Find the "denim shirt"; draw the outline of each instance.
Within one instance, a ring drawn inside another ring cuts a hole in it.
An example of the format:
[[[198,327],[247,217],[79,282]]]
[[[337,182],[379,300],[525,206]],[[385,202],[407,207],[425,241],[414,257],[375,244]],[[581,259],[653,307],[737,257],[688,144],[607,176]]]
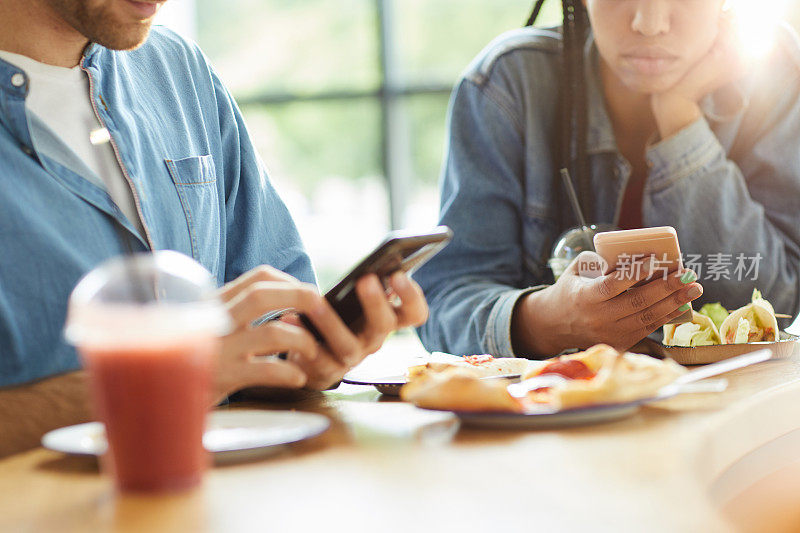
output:
[[[449,139],[442,174],[440,222],[454,229],[454,241],[415,275],[430,302],[431,319],[418,330],[426,348],[460,354],[485,353],[512,357],[511,318],[516,302],[533,287],[553,280],[546,264],[555,241],[566,228],[559,220],[553,180],[558,165],[557,126],[560,32],[529,28],[506,33],[488,46],[470,66],[453,92],[448,118]],[[669,138],[647,148],[649,171],[643,197],[644,226],[675,226],[685,258],[699,257],[696,267],[705,291],[701,303],[719,301],[730,308],[746,304],[755,286],[773,303],[777,312],[796,313],[800,304],[800,48],[796,35],[788,27],[781,30],[775,50],[732,90],[720,91],[703,101],[704,117]],[[588,152],[594,208],[588,215],[592,223],[617,223],[631,167],[618,150],[599,78],[599,55],[591,38],[586,47],[588,95]],[[730,261],[728,268],[709,268]]]
[[[21,383],[79,368],[76,351],[65,343],[62,334],[69,294],[80,277],[106,259],[127,251],[172,249],[193,257],[211,271],[220,285],[261,264],[269,264],[307,282],[315,282],[312,266],[288,211],[268,179],[236,105],[201,51],[166,29],[154,27],[145,45],[133,51],[113,51],[92,43],[80,62],[90,79],[91,100],[101,120],[109,132],[124,173],[132,185],[145,232],[140,235],[101,186],[34,149],[30,135],[30,118],[25,107],[28,79],[23,70],[0,60],[0,322],[0,387]]]

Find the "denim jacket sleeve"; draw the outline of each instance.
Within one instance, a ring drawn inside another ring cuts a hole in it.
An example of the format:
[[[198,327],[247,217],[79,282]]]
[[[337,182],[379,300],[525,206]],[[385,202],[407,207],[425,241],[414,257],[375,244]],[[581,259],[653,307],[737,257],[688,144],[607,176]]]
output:
[[[497,356],[513,356],[511,337],[511,317],[516,302],[531,289],[523,289],[522,251],[519,216],[523,212],[524,194],[519,177],[524,171],[524,149],[521,124],[514,119],[513,100],[486,79],[480,84],[466,77],[455,90],[449,116],[449,143],[442,176],[440,221],[454,230],[453,242],[416,273],[415,278],[425,290],[431,311],[430,320],[419,329],[421,339],[428,350],[442,350],[457,354],[490,353]]]
[[[737,306],[746,304],[754,287],[758,287],[778,312],[795,313],[800,307],[800,149],[800,60],[785,57],[779,76],[772,75],[769,93],[754,94],[750,111],[745,113],[738,137],[748,130],[753,130],[752,139],[737,139],[745,148],[737,153],[735,162],[725,150],[705,118],[700,119],[674,136],[652,147],[647,155],[651,168],[644,200],[644,214],[646,226],[672,225],[677,228],[683,253],[700,252],[705,253],[705,264],[710,264],[708,254],[727,254],[733,266],[729,280],[722,278],[705,283],[704,301],[720,301]],[[758,272],[755,280],[739,281],[734,274],[738,256],[757,259]],[[756,128],[745,126],[752,120]]]
[[[264,165],[253,145],[239,108],[212,68],[212,74],[216,95],[224,154],[226,229],[226,264],[224,281],[229,282],[250,269],[265,264],[272,266],[304,282],[317,283],[312,266],[290,213],[269,179]]]

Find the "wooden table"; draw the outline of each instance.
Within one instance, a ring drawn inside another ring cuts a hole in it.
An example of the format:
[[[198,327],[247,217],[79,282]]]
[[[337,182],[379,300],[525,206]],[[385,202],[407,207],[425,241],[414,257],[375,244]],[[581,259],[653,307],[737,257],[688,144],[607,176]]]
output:
[[[496,431],[456,428],[450,418],[384,398],[370,387],[344,385],[328,393],[303,393],[290,403],[261,403],[258,408],[289,408],[325,413],[333,422],[327,433],[266,458],[211,469],[202,487],[188,494],[169,496],[116,496],[107,477],[98,474],[97,461],[38,449],[0,461],[0,531],[303,531],[313,529],[361,531],[424,531],[440,528],[482,531],[731,531],[710,494],[728,468],[754,450],[800,428],[800,353],[791,358],[732,373],[730,390],[715,396],[683,396],[646,409],[627,419],[599,425],[556,430]],[[370,364],[398,363],[398,346],[389,346],[371,358]]]

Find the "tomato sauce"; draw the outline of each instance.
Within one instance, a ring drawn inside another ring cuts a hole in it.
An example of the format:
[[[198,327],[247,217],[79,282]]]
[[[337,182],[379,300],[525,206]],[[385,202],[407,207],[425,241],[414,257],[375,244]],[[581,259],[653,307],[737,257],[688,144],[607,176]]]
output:
[[[586,380],[594,378],[596,374],[590,370],[586,364],[578,360],[561,360],[559,359],[545,366],[539,374],[540,375],[553,374],[560,375],[568,379],[582,379]]]
[[[488,354],[482,354],[480,355],[474,355],[464,356],[464,360],[468,363],[476,366],[493,361],[494,357]]]

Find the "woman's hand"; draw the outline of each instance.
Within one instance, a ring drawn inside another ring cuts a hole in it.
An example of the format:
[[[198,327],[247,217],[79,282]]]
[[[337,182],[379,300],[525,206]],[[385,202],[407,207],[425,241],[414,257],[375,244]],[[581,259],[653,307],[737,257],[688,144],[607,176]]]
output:
[[[220,294],[235,322],[235,331],[223,338],[222,358],[219,365],[216,390],[221,397],[243,388],[256,386],[324,389],[340,380],[347,371],[381,346],[388,334],[399,328],[418,325],[427,319],[428,309],[420,287],[403,273],[392,275],[391,287],[398,304],[391,304],[376,275],[365,276],[356,283],[356,290],[364,311],[364,324],[359,334],[352,333],[313,285],[305,284],[273,268],[265,266],[248,272],[222,288]],[[253,328],[252,323],[268,312],[289,309],[307,316],[323,336],[325,343],[321,344],[302,326],[295,314]],[[288,354],[288,361],[256,357],[284,352]]]
[[[620,350],[626,350],[688,309],[682,307],[702,295],[702,286],[694,281],[698,278],[692,271],[682,270],[665,276],[659,275],[642,286],[633,287],[658,271],[651,260],[631,263],[626,270],[616,270],[606,275],[590,278],[580,275],[586,264],[602,264],[602,259],[596,254],[584,251],[570,266],[554,285],[542,291],[530,294],[519,302],[512,318],[512,334],[517,355],[534,356],[554,356],[569,348],[586,348],[598,343],[606,343]]]
[[[747,62],[738,41],[732,17],[726,14],[722,18],[718,37],[710,50],[676,85],[664,92],[651,95],[651,104],[661,139],[666,139],[698,120],[702,115],[699,103],[706,96],[726,85],[739,79],[745,74]]]

